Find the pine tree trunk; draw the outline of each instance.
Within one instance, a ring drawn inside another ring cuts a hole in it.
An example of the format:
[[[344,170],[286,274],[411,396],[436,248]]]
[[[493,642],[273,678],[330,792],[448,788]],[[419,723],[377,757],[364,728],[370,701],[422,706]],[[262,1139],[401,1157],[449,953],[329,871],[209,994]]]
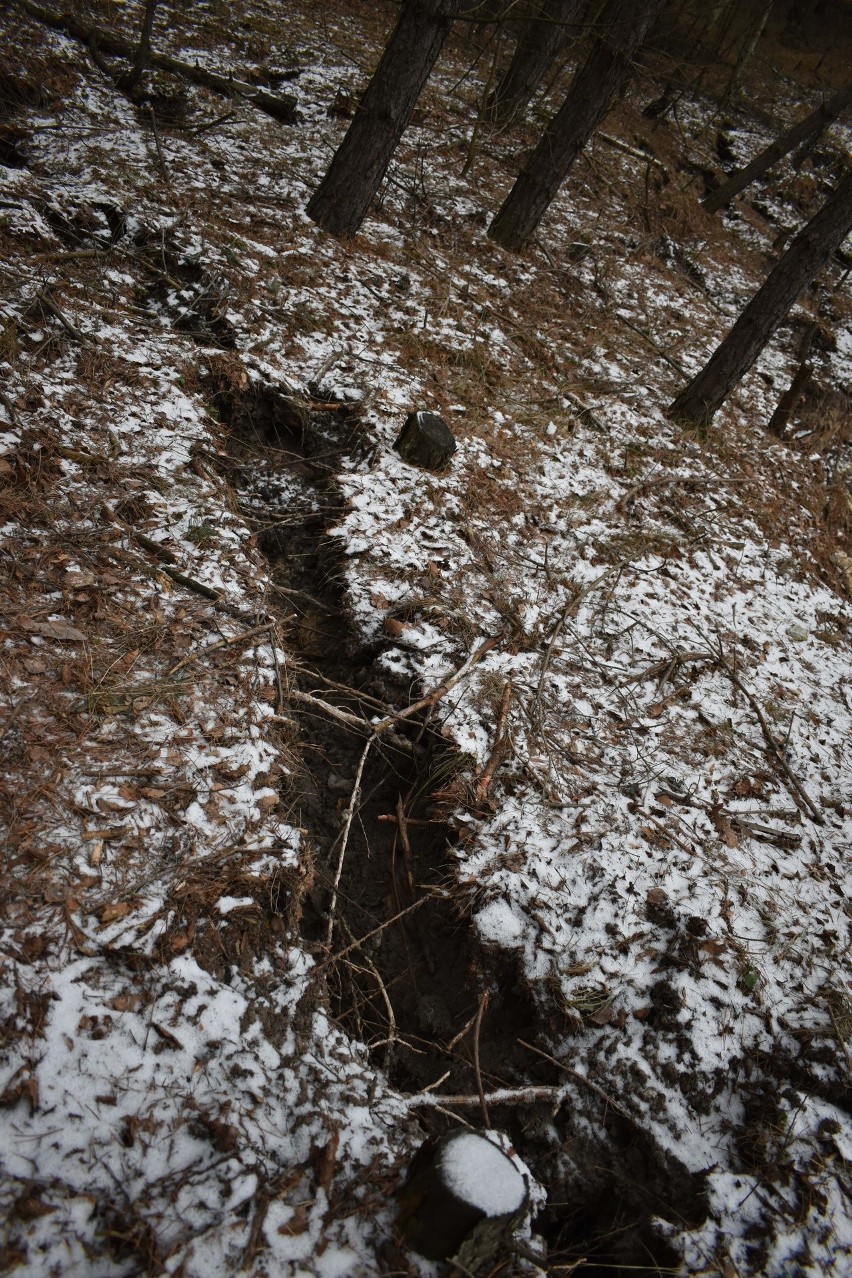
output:
[[[707,426],[730,392],[752,365],[801,292],[826,264],[852,228],[852,173],[848,173],[823,207],[797,235],[704,368],[675,399],[669,409],[669,415],[680,423]]]
[[[602,29],[585,64],[576,74],[566,99],[519,176],[488,231],[490,237],[507,249],[518,250],[528,242],[568,174],[572,165],[605,114],[628,73],[632,56],[642,42],[663,0],[609,0],[600,19]]]
[[[133,61],[131,69],[125,74],[117,79],[119,86],[125,93],[131,93],[141,79],[148,63],[155,13],[159,0],[146,0],[139,42]]]
[[[751,27],[746,35],[722,100],[722,106],[727,105],[732,102],[738,90],[740,82],[746,66],[750,60],[764,30],[774,4],[774,0],[763,0],[762,6],[756,14]]]
[[[568,36],[567,25],[579,9],[581,0],[543,0],[538,11],[528,23],[518,42],[512,59],[496,90],[490,97],[487,108],[488,115],[495,124],[502,128],[521,117],[561,48],[565,45]]]
[[[307,205],[307,214],[324,229],[339,237],[349,237],[358,230],[381,183],[391,158],[448,34],[462,0],[406,0],[395,29],[360,103],[351,125],[333,158],[328,171]]]
[[[785,132],[746,166],[733,174],[721,185],[704,198],[702,204],[707,211],[714,212],[726,205],[741,191],[764,174],[779,160],[800,145],[814,142],[830,122],[838,118],[852,103],[852,81],[809,115]]]

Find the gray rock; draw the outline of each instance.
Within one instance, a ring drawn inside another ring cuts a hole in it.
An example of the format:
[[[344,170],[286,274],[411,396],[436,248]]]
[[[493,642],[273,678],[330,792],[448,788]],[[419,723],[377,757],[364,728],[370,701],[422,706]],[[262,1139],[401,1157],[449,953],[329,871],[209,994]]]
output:
[[[457,443],[443,418],[435,413],[423,411],[410,413],[393,446],[403,460],[410,464],[434,471],[444,470],[457,448]]]

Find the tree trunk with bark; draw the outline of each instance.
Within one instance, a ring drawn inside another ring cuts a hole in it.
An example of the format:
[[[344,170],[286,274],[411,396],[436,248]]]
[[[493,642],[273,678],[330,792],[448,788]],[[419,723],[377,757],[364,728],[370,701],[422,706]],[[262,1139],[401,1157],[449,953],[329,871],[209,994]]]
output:
[[[774,4],[774,0],[763,0],[753,18],[752,23],[745,35],[731,76],[722,100],[722,106],[730,104],[736,95],[746,66],[750,60],[764,31]]]
[[[118,79],[119,87],[125,92],[130,94],[138,84],[147,66],[148,62],[155,15],[159,0],[146,0],[139,42],[130,70]]]
[[[703,369],[675,399],[669,409],[669,416],[683,424],[708,425],[731,391],[752,365],[801,292],[827,263],[852,228],[852,173],[848,173],[823,207],[798,234]]]
[[[333,158],[328,171],[307,205],[307,214],[322,228],[339,237],[352,236],[358,230],[381,183],[393,153],[408,123],[420,93],[430,75],[462,0],[406,0],[395,29],[365,92],[351,125]]]
[[[829,124],[840,116],[852,103],[852,81],[822,104],[813,112],[793,126],[767,147],[747,165],[733,174],[721,185],[704,198],[702,204],[707,211],[714,212],[728,204],[735,196],[769,170],[778,161],[797,147],[814,142]]]
[[[631,58],[643,40],[663,0],[609,0],[600,18],[601,31],[585,64],[576,74],[566,99],[519,176],[488,231],[490,237],[507,249],[519,250],[528,242],[568,174],[572,165],[602,119],[629,72]]]
[[[521,117],[556,57],[567,41],[569,23],[580,8],[581,0],[543,0],[520,36],[510,63],[499,84],[487,103],[487,115],[500,128]]]

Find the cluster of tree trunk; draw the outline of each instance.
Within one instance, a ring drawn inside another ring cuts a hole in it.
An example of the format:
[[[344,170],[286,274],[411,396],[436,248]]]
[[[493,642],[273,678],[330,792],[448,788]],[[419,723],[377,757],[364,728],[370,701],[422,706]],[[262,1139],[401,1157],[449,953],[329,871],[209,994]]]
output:
[[[513,56],[496,88],[489,97],[486,109],[489,120],[502,129],[521,117],[556,58],[568,41],[571,23],[583,6],[583,0],[543,0],[536,7],[517,42]]]
[[[822,208],[797,235],[700,373],[683,389],[670,406],[669,413],[677,422],[707,426],[730,392],[752,365],[801,292],[828,262],[852,228],[852,175],[851,171],[841,182]]]
[[[820,106],[777,138],[748,164],[734,173],[721,185],[706,196],[702,202],[705,209],[710,212],[715,212],[726,205],[750,184],[764,175],[777,162],[798,147],[804,148],[813,146],[830,123],[839,118],[852,103],[852,81],[823,102]]]
[[[628,75],[632,58],[661,7],[663,0],[609,0],[600,17],[601,30],[584,65],[578,70],[564,103],[552,120],[532,155],[528,160],[488,231],[488,236],[507,249],[518,250],[527,244],[579,155],[602,119]]]
[[[307,205],[308,215],[325,229],[340,237],[352,236],[361,225],[452,25],[463,0],[405,0],[395,29],[357,109],[356,114],[321,183]],[[578,72],[566,98],[488,232],[506,248],[519,249],[527,243],[569,171],[628,76],[632,59],[664,0],[607,0],[596,20],[597,36],[584,66]],[[493,121],[503,125],[523,112],[564,42],[570,21],[581,7],[581,0],[539,0],[516,46],[515,54],[486,107]]]
[[[308,206],[309,216],[335,236],[352,236],[362,222],[455,19],[462,14],[462,0],[403,0],[399,19],[344,138]],[[605,0],[594,6],[595,36],[585,61],[577,70],[563,105],[554,116],[488,230],[489,237],[509,250],[526,246],[574,163],[630,73],[631,62],[665,0]],[[852,228],[852,173],[848,173],[820,210],[796,236],[700,373],[684,388],[669,407],[670,416],[683,423],[706,426],[737,383],[750,368],[799,295],[830,260]],[[581,0],[532,0],[513,55],[485,109],[495,123],[504,125],[523,112],[564,42],[571,21],[586,10]],[[268,102],[252,87],[151,52],[151,37],[158,0],[145,0],[139,39],[135,44],[30,0],[20,0],[28,14],[131,62],[117,82],[126,91],[134,90],[148,65],[192,77],[214,89],[244,92],[275,115],[284,104],[295,120],[294,100]],[[852,105],[851,80],[703,199],[707,211],[718,210],[795,148],[812,146],[826,127]],[[754,0],[747,16],[746,37],[734,67],[733,83],[761,35],[772,9],[772,0]],[[806,350],[799,370],[773,419],[772,428],[780,432],[811,373]],[[737,15],[738,4],[713,4],[703,25],[721,41]],[[493,20],[501,21],[507,10],[495,0]]]

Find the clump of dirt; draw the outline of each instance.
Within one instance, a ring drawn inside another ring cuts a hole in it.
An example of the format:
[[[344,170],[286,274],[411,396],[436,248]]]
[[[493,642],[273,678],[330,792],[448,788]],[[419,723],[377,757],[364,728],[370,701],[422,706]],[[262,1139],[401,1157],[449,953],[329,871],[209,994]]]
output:
[[[540,1085],[555,1089],[566,1080],[558,1065],[524,1046],[547,1043],[549,1009],[537,1005],[512,958],[482,946],[466,919],[466,904],[454,883],[453,847],[458,833],[434,799],[454,767],[455,754],[426,717],[402,720],[369,746],[369,722],[409,705],[411,689],[377,664],[384,640],[366,644],[355,632],[346,608],[344,564],[331,529],[343,511],[334,478],[343,459],[363,456],[369,444],[351,408],[311,410],[310,403],[269,385],[255,385],[223,355],[211,381],[211,397],[229,433],[227,474],[269,564],[276,604],[289,645],[288,685],[302,695],[288,705],[295,739],[289,744],[300,761],[283,797],[311,852],[314,882],[301,905],[301,940],[321,965],[331,1012],[349,1035],[364,1042],[393,1085],[406,1093],[434,1089],[471,1098],[459,1111],[469,1123],[483,1122],[477,1092]],[[509,1132],[522,1156],[549,1191],[550,1203],[538,1225],[555,1254],[584,1262],[575,1272],[656,1272],[676,1259],[649,1224],[653,1215],[694,1222],[703,1217],[701,1189],[653,1148],[644,1133],[601,1104],[595,1136],[588,1122],[574,1123],[567,1103],[556,1109],[534,1102],[491,1104],[490,1122]],[[418,1112],[429,1134],[440,1134],[453,1120],[436,1106]]]

